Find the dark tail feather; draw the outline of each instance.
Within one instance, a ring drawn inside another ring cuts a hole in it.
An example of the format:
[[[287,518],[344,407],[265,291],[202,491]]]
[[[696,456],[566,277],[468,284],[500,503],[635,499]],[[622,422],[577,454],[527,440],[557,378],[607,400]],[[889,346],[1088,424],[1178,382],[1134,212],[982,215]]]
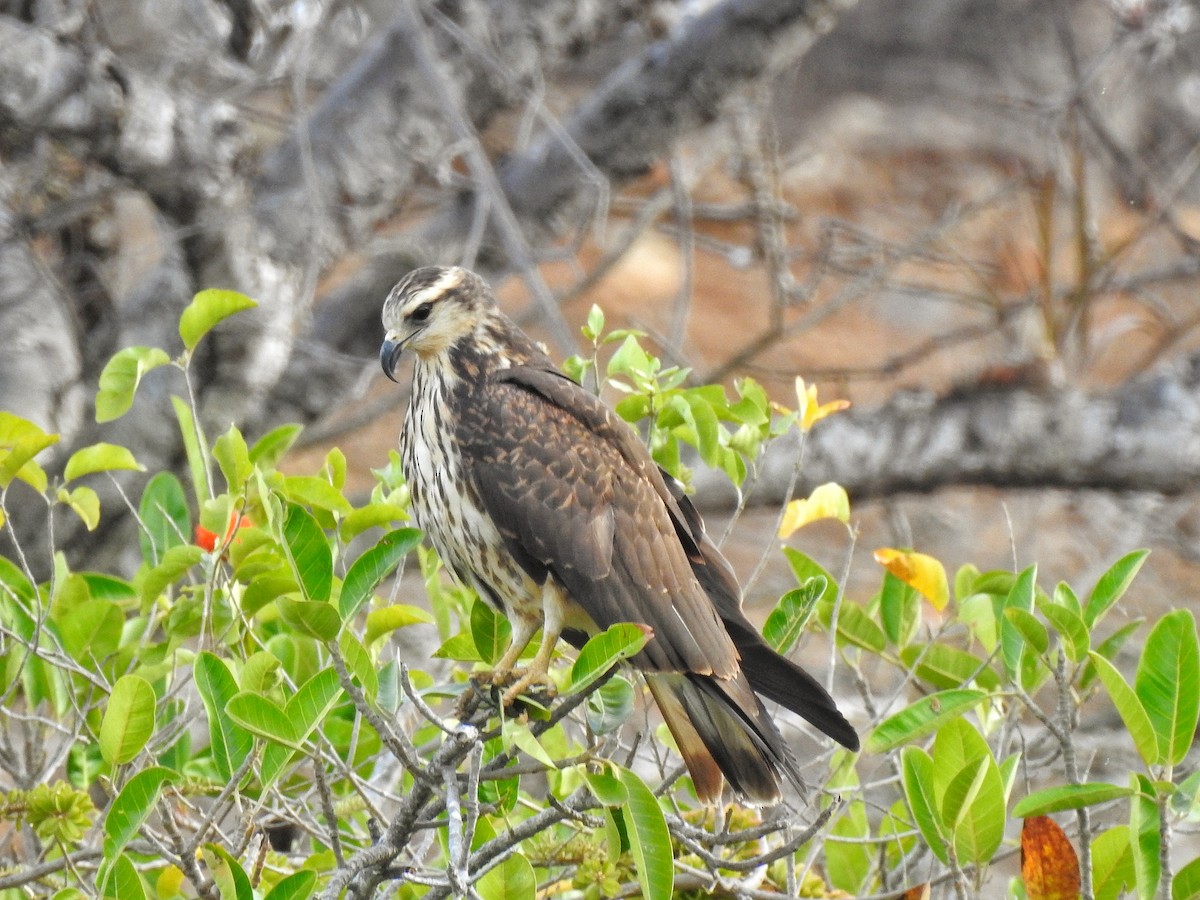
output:
[[[834,740],[854,752],[861,746],[857,733],[837,708],[835,702],[822,685],[796,664],[778,654],[769,646],[743,613],[741,592],[731,567],[705,532],[703,520],[684,491],[682,484],[660,469],[670,494],[677,503],[683,520],[678,527],[686,529],[700,556],[691,559],[693,571],[716,609],[741,656],[741,666],[754,690],[801,716]]]
[[[860,747],[858,734],[838,709],[833,699],[820,683],[794,662],[778,654],[751,628],[748,637],[743,629],[728,628],[741,656],[741,665],[755,691],[801,716],[824,733],[851,751],[858,751]]]
[[[795,762],[782,737],[747,684],[739,681],[727,682],[708,676],[647,673],[647,682],[687,765],[700,799],[708,804],[719,803],[723,776],[738,795],[754,804],[769,805],[777,802],[781,795],[781,781],[784,776],[803,792],[804,787]],[[754,706],[747,711],[729,693],[745,695],[740,699]]]

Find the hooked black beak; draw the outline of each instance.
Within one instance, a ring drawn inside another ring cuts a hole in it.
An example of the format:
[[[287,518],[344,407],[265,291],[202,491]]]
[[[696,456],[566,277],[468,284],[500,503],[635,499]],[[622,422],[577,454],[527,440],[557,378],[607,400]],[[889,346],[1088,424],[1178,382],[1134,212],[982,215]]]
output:
[[[380,361],[384,373],[391,381],[396,382],[394,372],[403,348],[402,343],[385,339],[381,345],[380,354]]]

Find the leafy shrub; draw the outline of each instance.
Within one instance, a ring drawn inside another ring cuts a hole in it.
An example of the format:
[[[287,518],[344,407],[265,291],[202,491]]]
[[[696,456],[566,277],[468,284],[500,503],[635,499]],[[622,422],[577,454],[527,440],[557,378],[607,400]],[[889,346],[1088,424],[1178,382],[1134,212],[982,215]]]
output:
[[[55,551],[51,577],[38,582],[22,551],[0,562],[0,766],[9,793],[0,796],[1,895],[63,897],[365,897],[384,884],[395,896],[612,896],[633,889],[651,898],[719,890],[825,896],[922,889],[921,881],[960,897],[995,895],[989,867],[1018,848],[1008,825],[1024,816],[1023,877],[1008,892],[1033,897],[1139,895],[1200,896],[1200,859],[1171,872],[1172,838],[1196,817],[1199,777],[1184,766],[1197,724],[1200,658],[1192,612],[1177,609],[1152,624],[1132,682],[1116,666],[1119,650],[1143,624],[1106,625],[1147,554],[1123,556],[1083,598],[1070,586],[1039,587],[1035,570],[982,572],[966,565],[950,581],[939,562],[910,550],[883,548],[875,554],[886,569],[878,593],[863,602],[843,595],[835,578],[798,549],[783,549],[797,582],[768,615],[764,634],[781,653],[792,652],[806,626],[832,637],[841,684],[855,683],[870,721],[863,755],[826,751],[806,766],[814,790],[799,824],[787,816],[730,806],[720,817],[698,807],[666,733],[638,715],[636,679],[609,670],[646,640],[636,625],[614,626],[557,669],[558,697],[503,714],[469,680],[469,668],[493,664],[507,644],[508,626],[467,590],[449,583],[406,519],[406,494],[395,453],[378,471],[368,500],[356,506],[345,496],[346,460],[335,448],[313,475],[286,474],[277,467],[300,430],[287,425],[250,442],[234,427],[209,444],[187,386],[192,352],[212,327],[252,302],[231,292],[205,291],[183,314],[179,357],[154,347],[122,350],[105,367],[96,404],[101,422],[124,414],[147,371],[172,366],[186,387],[173,404],[187,452],[189,480],[161,471],[147,478],[136,505],[141,563],[132,577],[71,569]],[[619,412],[643,428],[657,461],[686,480],[684,446],[747,490],[764,444],[837,411],[800,382],[797,411],[778,407],[750,378],[738,383],[733,401],[720,386],[689,386],[686,370],[665,367],[629,332],[607,334],[595,309],[584,332],[594,352],[566,363],[574,376],[623,391]],[[89,479],[140,468],[134,450],[102,442],[74,453],[53,480],[36,460],[58,438],[15,416],[0,413],[0,516],[39,495],[52,517],[65,508],[95,529],[102,511]],[[1086,781],[1073,742],[1082,704],[1099,691],[1111,699],[1144,766],[1123,785]],[[781,536],[823,516],[850,521],[846,492],[827,484],[781,511]],[[409,555],[425,582],[428,606],[405,603],[380,588]],[[437,662],[398,657],[391,635],[421,625],[438,633]],[[1067,810],[1079,854],[1048,814]]]

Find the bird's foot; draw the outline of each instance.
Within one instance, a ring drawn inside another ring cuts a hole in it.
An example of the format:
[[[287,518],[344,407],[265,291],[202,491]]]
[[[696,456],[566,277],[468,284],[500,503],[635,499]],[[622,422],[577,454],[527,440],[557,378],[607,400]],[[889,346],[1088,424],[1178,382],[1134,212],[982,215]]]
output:
[[[544,703],[554,698],[557,693],[557,687],[546,670],[531,666],[523,671],[511,673],[518,676],[506,689],[502,697],[502,704],[506,707],[511,705],[531,688],[532,699],[540,703]]]
[[[522,669],[500,669],[475,674],[474,681],[482,688],[490,688],[493,697],[499,695],[499,701],[503,707],[510,707],[523,695],[528,693],[529,698],[542,705],[553,699],[557,694],[557,688],[545,669],[532,666]]]

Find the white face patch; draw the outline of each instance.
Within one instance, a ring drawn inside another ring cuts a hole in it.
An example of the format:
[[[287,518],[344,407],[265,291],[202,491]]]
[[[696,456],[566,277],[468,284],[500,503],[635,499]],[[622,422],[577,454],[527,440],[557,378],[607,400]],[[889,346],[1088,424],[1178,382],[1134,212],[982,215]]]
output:
[[[401,317],[405,317],[418,307],[424,303],[442,296],[448,292],[461,286],[466,276],[466,270],[459,267],[453,267],[445,270],[435,282],[414,294],[400,311]]]

